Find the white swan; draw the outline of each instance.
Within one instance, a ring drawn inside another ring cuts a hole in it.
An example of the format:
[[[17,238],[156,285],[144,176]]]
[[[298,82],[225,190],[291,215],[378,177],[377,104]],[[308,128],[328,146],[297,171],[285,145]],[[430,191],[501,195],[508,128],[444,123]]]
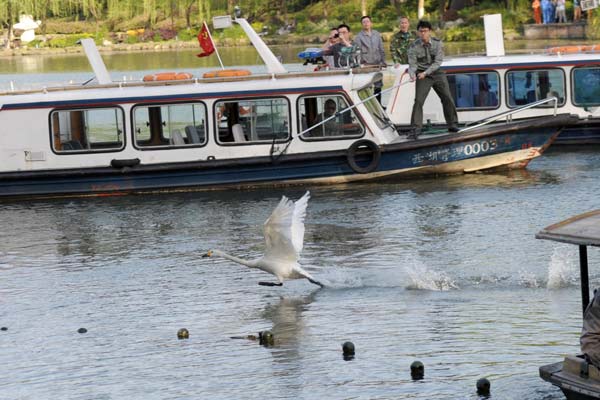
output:
[[[276,276],[279,283],[265,282],[259,282],[259,285],[268,286],[282,286],[285,279],[307,279],[312,283],[324,287],[322,283],[316,280],[297,263],[303,247],[303,241],[305,229],[304,224],[307,205],[310,195],[308,191],[298,201],[294,202],[284,196],[265,223],[263,228],[266,245],[265,255],[255,260],[246,260],[230,255],[219,250],[210,250],[201,257],[219,256],[252,268],[257,268]]]

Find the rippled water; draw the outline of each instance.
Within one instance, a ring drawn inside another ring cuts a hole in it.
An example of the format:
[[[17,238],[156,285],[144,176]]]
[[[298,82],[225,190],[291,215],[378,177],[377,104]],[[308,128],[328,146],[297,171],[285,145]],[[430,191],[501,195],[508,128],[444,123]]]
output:
[[[544,226],[597,207],[599,147],[552,149],[523,172],[470,175],[389,183],[279,189],[268,191],[231,191],[147,197],[122,197],[43,202],[3,203],[0,212],[0,325],[9,329],[0,333],[0,398],[5,399],[396,399],[476,399],[475,382],[485,376],[492,382],[492,399],[561,399],[560,391],[538,378],[538,368],[577,351],[581,317],[576,248],[533,238]],[[220,248],[240,256],[257,257],[263,249],[262,224],[283,193],[296,199],[307,189],[311,190],[302,265],[330,287],[320,290],[306,281],[292,281],[279,288],[257,286],[271,277],[225,260],[199,257],[208,248]],[[275,346],[268,348],[248,339],[231,339],[268,329],[275,333]],[[425,380],[412,382],[408,367],[415,359],[425,363]],[[597,250],[589,253],[592,286],[600,285]],[[340,345],[350,339],[358,349],[354,361],[343,361]],[[177,340],[177,330],[184,327],[190,331],[189,340]]]

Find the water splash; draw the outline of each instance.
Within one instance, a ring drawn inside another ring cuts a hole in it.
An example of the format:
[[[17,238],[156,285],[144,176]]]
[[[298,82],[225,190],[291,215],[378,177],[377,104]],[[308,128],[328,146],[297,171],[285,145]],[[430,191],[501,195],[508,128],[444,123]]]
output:
[[[520,270],[519,273],[519,277],[518,279],[519,285],[529,288],[539,288],[542,283],[534,273],[526,270]]]
[[[548,269],[548,278],[547,289],[556,289],[571,286],[577,283],[578,277],[577,267],[574,261],[578,259],[575,247],[566,247],[561,246],[553,248],[553,251]]]
[[[406,289],[413,290],[447,291],[448,290],[459,289],[458,285],[454,281],[454,280],[444,273],[430,270],[424,264],[415,264],[406,268],[411,282],[406,287]]]
[[[368,267],[364,269],[348,268],[339,268],[329,269],[327,273],[320,276],[327,287],[336,289],[349,288],[384,287],[403,287],[406,281],[406,277],[401,271],[394,269],[377,269]]]

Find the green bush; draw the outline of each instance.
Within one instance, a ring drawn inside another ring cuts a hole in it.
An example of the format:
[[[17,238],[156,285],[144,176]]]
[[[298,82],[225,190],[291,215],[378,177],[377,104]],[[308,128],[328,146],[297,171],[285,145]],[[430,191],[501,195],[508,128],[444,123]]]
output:
[[[46,21],[46,34],[77,34],[86,33],[91,34],[95,33],[97,29],[97,25],[93,22],[77,21],[69,21],[62,19],[57,20],[50,20]]]
[[[600,38],[600,8],[598,9],[594,9],[588,19],[587,32],[590,38],[596,39]]]
[[[485,38],[483,26],[463,26],[456,26],[445,29],[439,32],[440,37],[445,41],[465,41],[484,40]]]
[[[138,36],[136,35],[126,35],[125,43],[130,44],[135,44],[139,42]]]
[[[195,31],[192,29],[183,29],[179,31],[178,30],[177,36],[179,40],[184,41],[189,41],[194,40],[197,36],[197,35],[201,28],[197,28]]]

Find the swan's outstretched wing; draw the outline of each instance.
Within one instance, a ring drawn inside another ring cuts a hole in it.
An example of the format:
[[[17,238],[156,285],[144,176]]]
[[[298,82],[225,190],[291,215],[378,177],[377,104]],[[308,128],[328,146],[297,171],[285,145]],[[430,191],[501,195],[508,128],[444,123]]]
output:
[[[265,223],[264,226],[264,233],[266,244],[265,258],[294,261],[298,259],[303,246],[304,226],[304,220],[306,213],[307,202],[310,196],[308,191],[304,196],[295,203],[284,196]]]

